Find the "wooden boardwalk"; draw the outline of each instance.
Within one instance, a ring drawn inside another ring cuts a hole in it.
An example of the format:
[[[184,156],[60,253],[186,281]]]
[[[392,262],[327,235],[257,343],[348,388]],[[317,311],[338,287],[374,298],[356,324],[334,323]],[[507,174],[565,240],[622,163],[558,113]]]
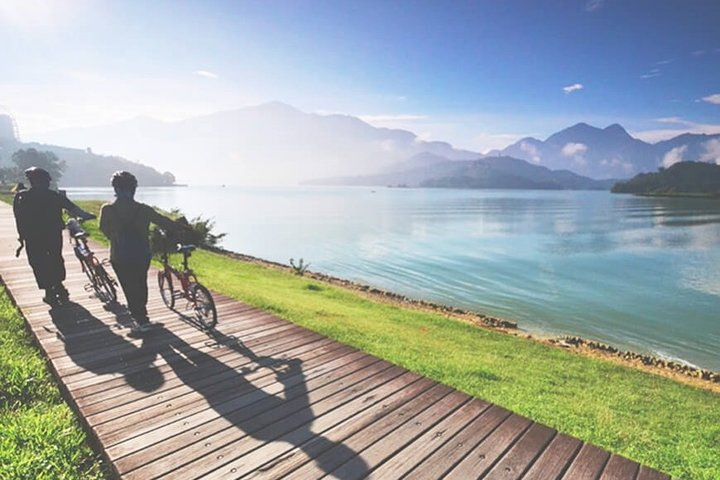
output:
[[[68,244],[64,250],[68,276],[67,284],[74,305],[50,310],[43,304],[24,254],[15,259],[16,236],[11,209],[0,205],[0,274],[25,317],[70,402],[84,422],[89,434],[120,477],[128,479],[328,478],[423,479],[447,478],[607,480],[611,479],[654,480],[669,477],[467,395],[216,293],[219,321],[217,332],[205,333],[162,305],[151,270],[149,311],[152,320],[163,324],[142,340],[127,337],[129,319],[125,310],[105,311],[99,301],[83,289],[86,281]]]

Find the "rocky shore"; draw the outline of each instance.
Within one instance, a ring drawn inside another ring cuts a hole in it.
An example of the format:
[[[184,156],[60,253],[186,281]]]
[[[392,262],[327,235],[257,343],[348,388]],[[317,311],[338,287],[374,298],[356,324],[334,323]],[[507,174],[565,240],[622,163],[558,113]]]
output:
[[[645,370],[698,386],[720,392],[720,372],[697,368],[689,365],[656,357],[652,355],[623,350],[600,342],[575,336],[565,336],[553,338],[544,338],[521,330],[516,322],[423,300],[419,300],[381,289],[321,273],[309,271],[305,271],[303,277],[345,288],[365,294],[373,299],[423,311],[437,313],[463,320],[483,328],[488,328],[505,333],[532,339],[544,344],[573,351],[578,353],[612,360],[626,365]],[[217,247],[208,248],[208,250],[239,260],[285,271],[291,273],[295,273],[291,266],[235,252]]]

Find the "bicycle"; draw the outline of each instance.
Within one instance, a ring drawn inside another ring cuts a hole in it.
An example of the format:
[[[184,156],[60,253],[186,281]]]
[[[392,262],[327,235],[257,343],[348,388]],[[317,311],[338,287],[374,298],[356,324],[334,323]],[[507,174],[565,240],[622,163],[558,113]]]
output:
[[[72,242],[74,239],[73,248],[74,252],[80,263],[83,271],[91,283],[85,286],[86,291],[93,290],[98,298],[104,303],[111,304],[117,302],[117,293],[116,289],[117,283],[107,272],[105,268],[110,262],[106,259],[99,261],[88,245],[88,234],[84,231],[80,225],[80,221],[74,218],[70,218],[66,224]]]
[[[178,243],[175,252],[183,254],[182,272],[170,265],[167,242],[163,241],[163,251],[161,256],[162,268],[158,273],[158,284],[163,301],[169,309],[174,310],[176,299],[187,299],[188,306],[192,306],[195,318],[205,329],[212,329],[217,323],[217,313],[213,297],[207,288],[199,282],[193,270],[189,268],[188,259],[196,248],[195,245]],[[180,289],[176,290],[173,286],[173,277],[179,281]],[[159,232],[164,241],[168,236],[164,231]]]

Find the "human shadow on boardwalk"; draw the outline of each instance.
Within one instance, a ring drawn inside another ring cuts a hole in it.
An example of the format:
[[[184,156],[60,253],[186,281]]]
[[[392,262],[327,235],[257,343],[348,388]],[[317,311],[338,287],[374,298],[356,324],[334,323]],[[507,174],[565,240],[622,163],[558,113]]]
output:
[[[49,313],[56,328],[55,334],[64,344],[65,352],[78,367],[99,375],[122,374],[129,385],[140,391],[151,392],[161,387],[165,379],[154,363],[158,353],[144,344],[137,346],[113,330],[118,326],[108,325],[79,304],[71,302],[61,307],[52,308]],[[114,312],[120,321],[122,316],[120,311]]]
[[[173,439],[185,448],[188,462],[200,460],[193,466],[201,469],[193,474],[211,471],[234,459],[245,449],[249,452],[262,444],[280,440],[304,451],[312,441],[314,450],[326,451],[332,448],[352,463],[353,478],[367,476],[368,466],[358,454],[348,448],[311,431],[315,416],[310,405],[308,390],[301,360],[294,358],[287,359],[258,355],[236,338],[214,330],[209,335],[219,346],[231,349],[250,360],[250,365],[238,370],[195,348],[166,328],[158,327],[143,342],[148,351],[154,350],[165,360],[181,381],[204,397],[208,404],[215,412],[241,431],[243,435],[234,435],[235,442],[210,454],[204,441],[197,442],[193,430],[187,430]],[[243,466],[243,458],[227,467],[226,477],[239,476]],[[319,461],[318,467],[328,473],[336,467]],[[271,458],[259,460],[255,466],[244,465],[250,472]],[[229,451],[218,459],[218,453],[222,450]],[[312,458],[311,452],[305,452]],[[194,468],[189,465],[183,468]]]

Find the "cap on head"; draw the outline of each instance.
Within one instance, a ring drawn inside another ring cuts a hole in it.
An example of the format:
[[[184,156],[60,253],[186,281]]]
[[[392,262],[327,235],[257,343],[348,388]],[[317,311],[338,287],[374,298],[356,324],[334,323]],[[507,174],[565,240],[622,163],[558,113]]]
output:
[[[32,186],[41,185],[50,185],[51,177],[48,171],[42,168],[33,166],[25,170],[24,174]]]
[[[116,192],[129,192],[134,193],[136,189],[138,184],[137,180],[135,176],[129,172],[125,171],[118,171],[113,174],[111,179],[111,183]]]

